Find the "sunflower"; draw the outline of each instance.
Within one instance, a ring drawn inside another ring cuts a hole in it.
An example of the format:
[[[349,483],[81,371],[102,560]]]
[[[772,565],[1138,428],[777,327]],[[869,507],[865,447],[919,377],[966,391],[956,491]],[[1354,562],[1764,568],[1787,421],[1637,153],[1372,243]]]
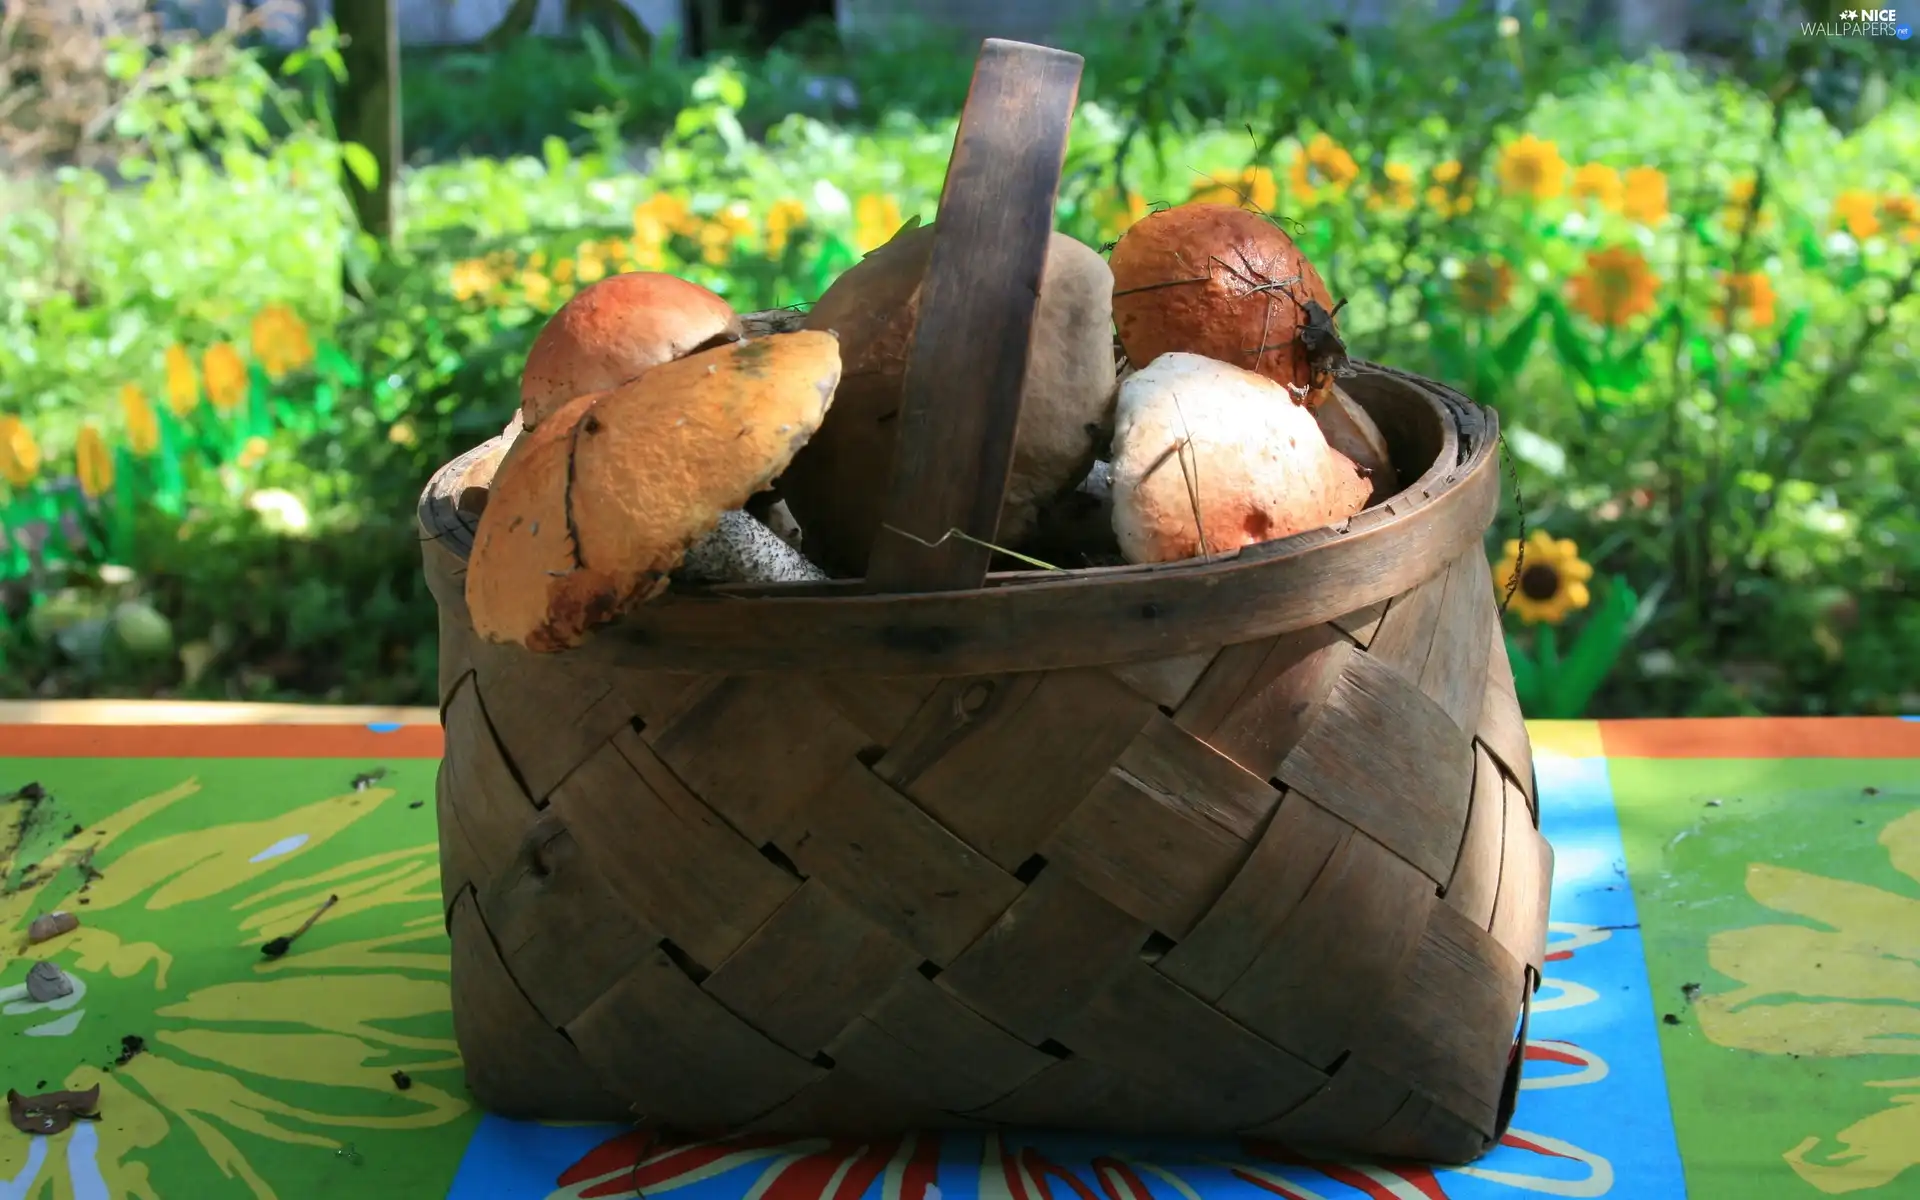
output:
[[[867,253],[887,243],[903,227],[904,219],[897,199],[889,194],[866,194],[856,200],[854,233],[856,248],[862,253]]]
[[[1730,296],[1734,317],[1757,327],[1771,326],[1775,319],[1776,294],[1768,276],[1763,272],[1722,274],[1719,291],[1720,299],[1714,306],[1714,320],[1723,324],[1727,321],[1726,302]]]
[[[1897,232],[1903,241],[1920,241],[1920,195],[1906,193],[1902,194],[1890,194],[1880,197],[1879,216],[1889,230]]]
[[[202,371],[208,398],[215,410],[224,414],[236,408],[245,397],[247,388],[247,370],[238,352],[229,342],[218,342],[208,349],[202,356]]]
[[[27,881],[0,895],[0,968],[9,967],[30,917],[63,907],[82,915],[81,927],[33,949],[67,973],[74,990],[49,1002],[30,1002],[20,986],[0,990],[0,1017],[14,1078],[79,1091],[99,1084],[102,1119],[49,1138],[0,1138],[0,1193],[24,1196],[151,1197],[185,1195],[217,1174],[230,1181],[219,1193],[261,1199],[313,1195],[315,1177],[339,1171],[342,1154],[446,1156],[468,1140],[472,1126],[448,1010],[448,955],[435,850],[392,787],[376,786],[281,805],[253,798],[285,787],[285,763],[195,762],[196,776],[118,807],[108,799],[89,823],[60,828],[36,861],[0,851],[0,878]],[[330,895],[338,899],[288,956],[264,960],[257,946],[296,927]],[[107,1068],[99,1050],[118,1039],[134,1013],[145,1047]],[[136,773],[95,769],[85,777],[110,794]],[[408,764],[389,773],[432,795],[431,772]],[[257,821],[232,816],[243,805],[268,814]],[[356,841],[367,848],[359,858],[338,851]],[[398,1091],[394,1071],[406,1071],[411,1085]]]
[[[1359,175],[1359,167],[1349,152],[1324,133],[1313,136],[1294,157],[1289,170],[1290,189],[1295,196],[1305,203],[1339,197]]]
[[[793,198],[783,198],[770,206],[764,220],[764,245],[769,255],[775,257],[783,255],[791,240],[793,232],[806,224],[808,216],[804,202]]]
[[[1659,280],[1641,254],[1629,246],[1615,246],[1587,254],[1588,271],[1570,282],[1571,305],[1596,323],[1609,328],[1619,328],[1635,317],[1652,312]]]
[[[1620,174],[1611,166],[1599,163],[1589,163],[1581,166],[1574,172],[1570,193],[1574,201],[1590,201],[1603,210],[1613,211],[1621,208],[1624,198],[1624,185]]]
[[[192,361],[185,347],[176,343],[167,349],[164,362],[168,408],[177,419],[184,419],[198,404],[200,399],[199,386]]]
[[[1412,207],[1417,196],[1415,172],[1410,165],[1399,162],[1389,162],[1384,165],[1381,180],[1376,184],[1368,198],[1368,207],[1374,209],[1407,209]]]
[[[1751,178],[1734,180],[1730,185],[1728,196],[1722,215],[1722,221],[1737,237],[1747,230],[1750,222],[1753,232],[1767,228],[1772,222],[1772,214],[1765,211],[1763,204],[1756,206],[1755,195],[1756,182]]]
[[[1501,311],[1509,303],[1514,282],[1514,275],[1509,265],[1503,260],[1495,258],[1479,258],[1468,264],[1455,282],[1456,297],[1463,308],[1471,312],[1488,315]]]
[[[1878,215],[1879,203],[1877,198],[1871,193],[1860,190],[1848,190],[1838,194],[1833,203],[1833,222],[1836,227],[1842,228],[1855,239],[1863,241],[1875,235],[1882,227]]]
[[[146,457],[157,449],[159,442],[159,430],[155,411],[143,391],[136,384],[128,383],[122,386],[119,397],[126,426],[129,449],[137,457]]]
[[[1509,608],[1528,625],[1542,623],[1561,624],[1572,609],[1586,608],[1590,600],[1587,582],[1592,576],[1592,567],[1579,558],[1576,544],[1570,539],[1555,539],[1541,529],[1530,533],[1523,557],[1518,539],[1508,539],[1501,559],[1492,570],[1496,594],[1504,597],[1518,572],[1518,584],[1514,587]]]
[[[1462,165],[1453,159],[1434,164],[1430,172],[1430,185],[1426,191],[1426,202],[1444,217],[1458,216],[1470,211],[1474,205],[1474,180],[1463,176]]]
[[[1694,1007],[1702,1034],[1716,1045],[1752,1054],[1820,1058],[1912,1056],[1920,1020],[1913,981],[1920,970],[1920,832],[1919,809],[1891,821],[1878,836],[1894,872],[1875,872],[1882,880],[1903,877],[1913,885],[1897,891],[1869,882],[1830,878],[1775,863],[1750,862],[1745,879],[1748,896],[1789,920],[1715,932],[1706,945],[1711,966],[1740,984],[1736,990],[1702,996]],[[1912,1095],[1920,1080],[1911,1077],[1876,1082],[1887,1107],[1831,1134],[1840,1147],[1820,1152],[1824,1138],[1812,1133],[1781,1156],[1803,1180],[1823,1193],[1836,1194],[1888,1187],[1920,1166],[1920,1109]]]
[[[1630,219],[1647,226],[1657,225],[1669,215],[1669,195],[1667,178],[1658,168],[1642,166],[1630,169],[1624,175],[1621,211]]]
[[[41,458],[39,447],[29,428],[17,416],[0,416],[0,478],[4,478],[10,486],[19,489],[27,487],[38,474]]]
[[[1559,196],[1565,184],[1567,166],[1555,143],[1527,134],[1506,146],[1502,151],[1497,168],[1503,189],[1509,194],[1525,196],[1535,200],[1546,200]]]

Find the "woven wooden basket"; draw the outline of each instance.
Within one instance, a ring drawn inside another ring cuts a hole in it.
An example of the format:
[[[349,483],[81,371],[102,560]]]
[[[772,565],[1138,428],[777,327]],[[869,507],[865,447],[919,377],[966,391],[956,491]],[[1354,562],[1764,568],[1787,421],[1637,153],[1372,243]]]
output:
[[[538,655],[476,638],[463,599],[463,568],[497,446],[482,446],[438,472],[419,506],[427,577],[440,606],[444,755],[437,798],[457,1037],[479,1102],[506,1115],[641,1122],[693,1135],[740,1129],[854,1135],[996,1124],[1143,1133],[1251,1134],[1316,1148],[1447,1162],[1476,1158],[1504,1131],[1517,1091],[1526,1010],[1543,958],[1551,854],[1538,830],[1530,749],[1514,693],[1482,540],[1500,496],[1493,415],[1439,384],[1363,363],[1347,388],[1380,424],[1408,488],[1346,524],[1210,559],[1155,567],[994,574],[906,541],[887,589],[862,580],[669,593],[563,655]],[[1017,409],[1026,321],[1013,331],[1011,404],[1004,378],[913,390],[942,333],[970,320],[932,294],[957,257],[936,245],[902,424],[901,463],[942,432],[935,404]],[[979,155],[997,53],[1028,53],[987,45],[954,156]],[[939,238],[998,221],[954,171],[940,205]],[[1048,221],[981,272],[1035,291]],[[941,500],[896,475],[893,514],[904,521]],[[987,421],[981,474],[1003,473],[1010,424]]]

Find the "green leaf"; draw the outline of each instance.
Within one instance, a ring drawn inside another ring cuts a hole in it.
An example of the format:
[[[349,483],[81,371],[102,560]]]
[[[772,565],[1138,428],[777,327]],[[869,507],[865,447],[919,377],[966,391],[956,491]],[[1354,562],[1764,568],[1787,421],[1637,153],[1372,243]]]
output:
[[[1575,325],[1570,315],[1558,304],[1554,302],[1551,325],[1551,341],[1562,364],[1591,386],[1594,382],[1593,350],[1590,341]]]
[[[1639,598],[1624,580],[1614,579],[1606,582],[1598,606],[1591,610],[1572,647],[1556,673],[1544,715],[1551,719],[1577,719],[1583,715],[1593,696],[1617,662],[1629,639],[1628,631],[1639,607]]]
[[[1516,691],[1523,713],[1532,713],[1538,711],[1539,693],[1539,671],[1536,664],[1518,640],[1507,634],[1505,640]]]
[[[330,377],[343,388],[352,389],[360,387],[364,382],[364,376],[358,365],[345,355],[341,349],[332,343],[323,341],[316,348],[315,369],[323,376]]]
[[[1530,356],[1542,321],[1551,306],[1551,301],[1543,298],[1533,306],[1496,346],[1491,357],[1501,373],[1509,377],[1516,375]]]
[[[371,191],[378,185],[380,175],[378,164],[372,152],[358,143],[346,142],[340,145],[343,162],[346,168],[364,190]]]
[[[1779,381],[1795,359],[1811,319],[1811,308],[1801,306],[1788,320],[1777,343],[1774,361],[1765,373],[1764,379],[1770,383]]]
[[[571,162],[571,154],[564,140],[556,136],[549,135],[542,143],[543,155],[549,175],[555,177],[563,176]]]

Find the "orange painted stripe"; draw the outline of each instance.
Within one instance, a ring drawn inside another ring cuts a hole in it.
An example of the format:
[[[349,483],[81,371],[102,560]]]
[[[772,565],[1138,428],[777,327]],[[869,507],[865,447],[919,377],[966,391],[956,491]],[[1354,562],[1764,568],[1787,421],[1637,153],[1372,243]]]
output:
[[[1600,721],[1601,743],[1608,758],[1712,759],[1717,758],[1777,759],[1802,758],[1920,758],[1920,722],[1874,717],[1726,718],[1607,720]]]
[[[0,726],[0,758],[339,758],[360,759],[397,758],[436,759],[442,754],[442,730],[438,725],[410,724],[382,733],[363,725],[321,724],[223,725],[78,725],[20,724]]]

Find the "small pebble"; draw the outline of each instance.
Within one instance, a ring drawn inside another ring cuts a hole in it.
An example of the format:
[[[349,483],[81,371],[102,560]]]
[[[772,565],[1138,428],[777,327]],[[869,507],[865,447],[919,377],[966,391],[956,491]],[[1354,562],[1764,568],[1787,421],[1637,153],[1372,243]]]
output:
[[[36,963],[30,970],[26,980],[26,987],[29,998],[36,1003],[47,1003],[71,994],[74,990],[73,980],[56,965],[51,962],[43,961]]]
[[[1676,1014],[1668,1013],[1663,1015],[1662,1019],[1665,1024],[1675,1026],[1682,1024],[1680,1019]]]
[[[395,1070],[391,1077],[396,1089],[403,1091],[408,1090],[412,1085],[412,1081],[409,1075],[403,1070]]]
[[[70,912],[58,911],[45,914],[35,919],[29,926],[28,937],[30,943],[39,944],[63,935],[76,929],[80,923],[77,917]]]

